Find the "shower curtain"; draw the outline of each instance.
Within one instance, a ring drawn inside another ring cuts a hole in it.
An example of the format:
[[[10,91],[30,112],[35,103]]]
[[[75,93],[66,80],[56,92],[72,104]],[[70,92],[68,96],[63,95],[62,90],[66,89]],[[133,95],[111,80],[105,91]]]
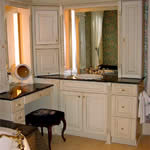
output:
[[[91,19],[91,36],[92,34],[91,38],[92,36],[91,42],[92,40],[92,67],[94,67],[94,68],[99,65],[103,63],[103,54],[102,39],[102,32],[103,16],[103,11],[99,12],[92,12]]]

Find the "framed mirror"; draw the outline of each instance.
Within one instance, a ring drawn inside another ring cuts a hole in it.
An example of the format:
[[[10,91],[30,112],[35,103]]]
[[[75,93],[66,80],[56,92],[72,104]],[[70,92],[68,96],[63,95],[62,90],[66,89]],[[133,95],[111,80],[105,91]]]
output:
[[[118,62],[118,12],[117,7],[104,7],[106,8],[100,7],[97,7],[93,8],[86,8],[66,9],[64,12],[64,16],[65,32],[64,36],[65,42],[65,70],[71,70],[73,74],[76,73],[85,73],[88,68],[92,68],[95,69],[101,66],[112,66],[116,68],[117,68]]]

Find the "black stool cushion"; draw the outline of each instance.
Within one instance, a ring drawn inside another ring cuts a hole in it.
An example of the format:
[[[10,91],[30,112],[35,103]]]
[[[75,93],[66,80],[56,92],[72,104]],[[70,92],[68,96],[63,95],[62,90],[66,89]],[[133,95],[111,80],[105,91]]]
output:
[[[54,125],[59,125],[62,118],[64,118],[64,112],[58,111],[59,110],[45,109],[39,109],[37,110],[32,112],[27,115],[26,116],[26,124],[30,124],[34,126],[39,126],[48,127]]]

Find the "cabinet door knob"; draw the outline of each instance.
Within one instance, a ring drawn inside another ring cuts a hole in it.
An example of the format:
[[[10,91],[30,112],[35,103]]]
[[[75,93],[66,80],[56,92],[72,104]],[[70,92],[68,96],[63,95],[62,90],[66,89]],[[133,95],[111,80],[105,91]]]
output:
[[[80,98],[80,96],[77,97]]]
[[[120,107],[123,108],[125,108],[125,106]]]
[[[121,128],[121,130],[124,130],[124,128]]]
[[[20,116],[19,115],[18,120],[21,120],[22,118],[22,116]]]

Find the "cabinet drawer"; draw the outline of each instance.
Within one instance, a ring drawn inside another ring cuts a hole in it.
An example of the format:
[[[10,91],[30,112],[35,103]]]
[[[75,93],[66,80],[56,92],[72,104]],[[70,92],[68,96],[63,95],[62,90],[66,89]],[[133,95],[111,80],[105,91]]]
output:
[[[27,104],[38,99],[40,96],[39,97],[39,92],[35,92],[35,93],[25,96],[25,104]]]
[[[13,118],[13,121],[18,123],[22,123],[25,122],[25,115],[24,110],[20,110],[22,111],[19,111],[15,113],[13,113],[13,117],[12,115]]]
[[[122,96],[112,96],[112,115],[115,116],[125,117],[132,118],[136,118],[137,114],[137,99],[136,97]]]
[[[63,90],[72,91],[85,92],[100,93],[107,93],[107,85],[109,84],[105,83],[90,82],[82,81],[61,81],[60,84],[60,88]]]
[[[49,88],[39,91],[39,96],[50,96],[51,90],[52,89]]]
[[[16,112],[22,109],[24,109],[24,97],[20,98],[18,100],[14,100],[12,103],[12,112]]]
[[[121,118],[117,117],[112,117],[112,124],[111,129],[112,127],[111,131],[112,137],[121,138],[134,140],[136,135],[136,119]]]
[[[25,96],[25,104],[29,103],[38,99],[43,96],[49,96],[51,91],[51,89],[49,88],[44,89],[42,90],[29,95]]]
[[[112,94],[119,95],[135,96],[139,95],[138,94],[137,85],[122,84],[112,84]]]

